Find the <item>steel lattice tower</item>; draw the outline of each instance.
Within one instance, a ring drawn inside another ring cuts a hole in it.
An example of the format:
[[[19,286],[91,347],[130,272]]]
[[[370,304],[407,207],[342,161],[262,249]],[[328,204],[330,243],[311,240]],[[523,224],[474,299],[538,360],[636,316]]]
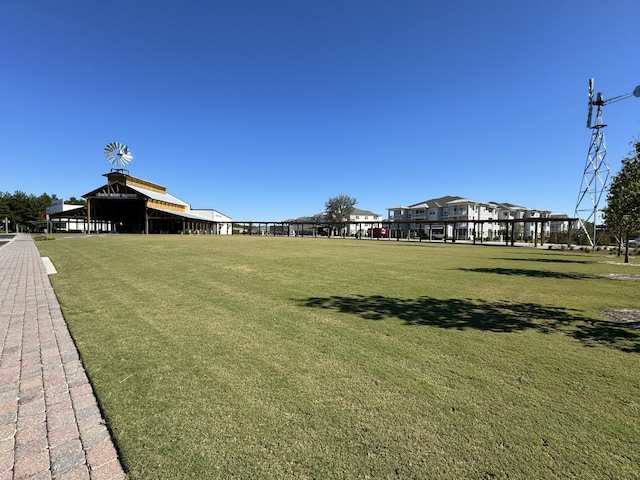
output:
[[[604,103],[601,92],[597,95],[597,101],[592,100],[593,84],[591,80],[590,85],[590,106],[587,126],[592,130],[591,140],[582,177],[582,182],[575,210],[575,217],[580,219],[580,226],[586,234],[592,247],[597,244],[597,224],[602,221],[600,206],[602,198],[607,192],[610,173],[610,168],[606,160],[607,150],[604,132],[605,125],[602,120],[602,107]],[[593,105],[597,105],[596,124],[591,127],[591,109]],[[592,232],[589,231],[589,223],[592,223]]]
[[[592,247],[595,248],[597,241],[597,229],[598,221],[602,222],[602,211],[600,207],[603,195],[607,192],[609,184],[610,168],[607,162],[607,150],[604,133],[604,129],[607,125],[602,122],[602,106],[633,96],[640,97],[640,85],[635,88],[633,92],[606,100],[604,100],[602,93],[598,92],[594,101],[594,81],[592,77],[589,81],[589,94],[587,126],[592,131],[591,140],[583,173],[581,187],[575,209],[575,217],[579,219],[580,227],[586,234]],[[592,126],[592,114],[594,105],[596,108],[596,122]],[[588,224],[592,224],[592,230],[590,233]]]

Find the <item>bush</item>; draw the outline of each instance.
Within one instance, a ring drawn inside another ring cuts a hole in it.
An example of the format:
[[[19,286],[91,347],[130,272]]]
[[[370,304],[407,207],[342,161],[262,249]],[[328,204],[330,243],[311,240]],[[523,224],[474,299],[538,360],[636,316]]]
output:
[[[37,235],[33,237],[34,241],[40,241],[55,240],[55,238],[53,237],[48,236],[44,235]]]

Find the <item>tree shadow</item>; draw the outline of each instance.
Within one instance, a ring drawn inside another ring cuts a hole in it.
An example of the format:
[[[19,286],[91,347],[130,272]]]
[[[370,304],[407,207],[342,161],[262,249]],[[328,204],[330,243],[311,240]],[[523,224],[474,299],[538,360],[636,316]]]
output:
[[[521,261],[531,262],[548,263],[567,263],[588,264],[592,264],[597,262],[589,260],[573,260],[557,258],[495,258],[495,260]]]
[[[576,339],[588,346],[603,345],[629,352],[640,352],[640,334],[633,329],[585,316],[578,310],[530,303],[503,301],[492,302],[468,299],[439,299],[425,296],[408,299],[379,296],[369,296],[357,295],[350,296],[310,297],[301,301],[304,307],[325,309],[358,316],[364,319],[375,321],[382,321],[398,319],[408,326],[429,326],[457,330],[474,329],[499,333],[508,333],[532,329],[542,333],[563,333]]]
[[[539,278],[577,279],[588,279],[599,278],[592,275],[573,273],[554,272],[546,270],[523,269],[505,268],[461,268],[462,271],[481,273],[488,273],[504,275],[508,275],[523,276]]]
[[[594,320],[588,320],[586,323],[575,326],[575,330],[570,335],[579,340],[584,344],[588,346],[604,345],[611,346],[615,346],[623,351],[640,353],[640,335],[636,328],[629,326],[624,327],[610,322]]]

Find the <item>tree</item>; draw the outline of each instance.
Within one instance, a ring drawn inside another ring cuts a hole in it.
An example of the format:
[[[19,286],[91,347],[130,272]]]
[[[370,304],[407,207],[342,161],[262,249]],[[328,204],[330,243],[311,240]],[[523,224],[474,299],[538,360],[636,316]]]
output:
[[[633,143],[634,149],[629,153],[629,157],[622,160],[622,166],[618,174],[613,177],[607,196],[607,205],[604,209],[604,216],[608,227],[614,232],[618,232],[625,243],[625,263],[629,263],[628,247],[629,235],[640,230],[640,140]]]
[[[86,205],[87,203],[88,202],[84,199],[78,199],[74,196],[73,196],[69,198],[66,203],[70,205]]]
[[[0,221],[2,223],[6,217],[14,228],[32,229],[37,222],[45,220],[45,214],[46,208],[50,206],[52,201],[57,198],[55,194],[51,196],[45,193],[37,197],[32,194],[27,194],[21,191],[17,191],[12,194],[5,192],[0,192]]]
[[[357,199],[344,194],[339,195],[328,199],[325,204],[325,210],[328,222],[336,224],[341,224],[343,229],[345,223],[349,221],[355,205],[357,203]]]

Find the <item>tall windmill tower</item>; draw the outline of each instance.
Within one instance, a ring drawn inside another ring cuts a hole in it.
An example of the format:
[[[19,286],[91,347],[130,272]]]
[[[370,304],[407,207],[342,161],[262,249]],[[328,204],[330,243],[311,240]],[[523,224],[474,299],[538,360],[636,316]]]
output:
[[[606,160],[607,152],[604,129],[607,125],[602,121],[602,107],[611,103],[633,96],[640,97],[640,86],[635,87],[634,92],[605,100],[601,92],[597,93],[594,100],[594,81],[592,77],[589,81],[589,93],[587,127],[592,131],[591,140],[583,173],[581,187],[575,209],[575,216],[580,222],[580,226],[587,236],[593,249],[597,243],[597,224],[602,222],[601,208],[603,195],[606,194],[609,184],[610,168]],[[597,107],[595,124],[593,124],[593,106]]]

